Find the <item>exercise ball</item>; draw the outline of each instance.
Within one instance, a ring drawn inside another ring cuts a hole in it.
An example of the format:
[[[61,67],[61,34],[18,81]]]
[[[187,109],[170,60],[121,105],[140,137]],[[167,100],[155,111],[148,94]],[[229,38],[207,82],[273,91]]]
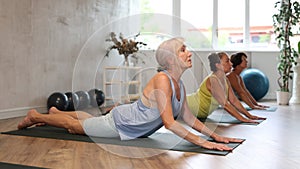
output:
[[[105,99],[105,95],[104,94],[101,90],[97,89],[90,89],[88,93],[90,97],[90,104],[92,107],[96,107],[100,106],[104,103]]]
[[[74,93],[78,94],[77,95],[79,99],[79,103],[77,109],[80,110],[84,109],[88,107],[90,103],[90,98],[88,92],[84,91],[78,91]]]
[[[66,111],[68,107],[68,103],[69,104],[67,96],[63,93],[57,92],[53,93],[48,97],[47,103],[47,106],[48,110],[52,107],[56,107],[58,109],[62,111]]]
[[[263,72],[258,69],[252,68],[251,68],[244,70],[241,74],[241,76],[247,89],[251,94],[256,101],[257,101],[264,97],[267,93],[269,89],[269,81],[267,77]]]
[[[67,92],[65,93],[68,99],[68,104],[69,102],[67,109],[67,111],[74,111],[78,108],[79,102],[79,98],[77,94],[73,92]]]

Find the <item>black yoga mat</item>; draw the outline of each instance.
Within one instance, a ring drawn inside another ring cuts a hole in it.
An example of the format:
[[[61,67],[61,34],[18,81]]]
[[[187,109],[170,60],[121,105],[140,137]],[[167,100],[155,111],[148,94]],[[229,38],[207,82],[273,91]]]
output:
[[[202,122],[215,123],[220,123],[237,124],[252,125],[256,125],[260,124],[263,121],[265,120],[254,120],[259,123],[251,123],[243,122],[239,120],[238,120],[232,116],[228,114],[215,114],[217,115],[211,114],[213,115],[208,116],[208,118],[200,118],[198,119]]]
[[[173,150],[177,151],[190,152],[202,153],[218,155],[222,155],[224,156],[231,152],[228,151],[209,150],[193,144],[181,138],[174,134],[170,133],[155,133],[150,136],[146,138],[141,138],[130,140],[124,140],[122,141],[118,138],[110,138],[90,137],[83,135],[76,135],[68,133],[65,129],[58,128],[50,126],[38,126],[40,127],[26,128],[28,129],[17,130],[6,132],[2,132],[2,134],[18,135],[25,136],[47,138],[65,140],[81,141],[86,142],[93,142],[97,143],[127,146],[139,147],[150,148],[168,150]],[[228,146],[234,148],[240,145],[240,143],[229,143]]]
[[[17,164],[8,163],[0,162],[0,168],[3,169],[46,169],[44,168],[37,167],[31,166],[29,166]]]

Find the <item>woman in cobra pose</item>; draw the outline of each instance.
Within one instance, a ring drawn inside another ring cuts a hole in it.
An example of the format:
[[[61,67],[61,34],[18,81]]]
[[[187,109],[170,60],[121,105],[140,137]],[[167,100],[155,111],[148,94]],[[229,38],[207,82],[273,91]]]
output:
[[[252,109],[265,109],[269,107],[264,105],[258,104],[251,94],[247,89],[241,76],[240,75],[243,70],[247,68],[247,63],[248,63],[247,59],[247,55],[243,52],[238,52],[231,55],[230,60],[232,63],[233,70],[229,73],[227,74],[227,78],[228,78],[233,89],[236,93],[241,99],[243,101]]]

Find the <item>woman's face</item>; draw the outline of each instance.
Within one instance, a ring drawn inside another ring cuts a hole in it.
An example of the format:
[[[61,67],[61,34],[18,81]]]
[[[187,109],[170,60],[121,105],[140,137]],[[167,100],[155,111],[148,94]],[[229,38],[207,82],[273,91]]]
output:
[[[191,68],[192,66],[192,62],[191,58],[192,54],[189,50],[187,50],[185,45],[181,45],[183,46],[179,49],[178,56],[182,62],[183,64],[180,65],[184,68]]]
[[[244,56],[242,56],[242,61],[240,65],[240,67],[244,69],[247,68],[247,64],[248,62],[246,57]]]
[[[220,59],[222,67],[223,67],[223,71],[226,73],[230,72],[232,67],[232,63],[231,63],[229,58],[228,55],[225,54],[221,56],[223,57]]]

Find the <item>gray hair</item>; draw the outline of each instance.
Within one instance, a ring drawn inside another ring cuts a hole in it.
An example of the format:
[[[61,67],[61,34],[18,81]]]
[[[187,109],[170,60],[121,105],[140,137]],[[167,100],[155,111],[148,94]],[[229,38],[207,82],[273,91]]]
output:
[[[159,65],[159,71],[162,70],[167,70],[171,64],[175,64],[175,63],[177,60],[178,53],[180,49],[184,44],[184,39],[180,37],[176,37],[165,41],[161,44],[159,46],[156,52],[156,59]]]
[[[229,55],[225,52],[213,52],[215,53],[210,53],[208,56],[210,67],[211,71],[215,72],[216,71],[217,71],[216,63],[217,65],[217,63],[221,63],[221,61],[220,61],[224,55],[227,56]]]

